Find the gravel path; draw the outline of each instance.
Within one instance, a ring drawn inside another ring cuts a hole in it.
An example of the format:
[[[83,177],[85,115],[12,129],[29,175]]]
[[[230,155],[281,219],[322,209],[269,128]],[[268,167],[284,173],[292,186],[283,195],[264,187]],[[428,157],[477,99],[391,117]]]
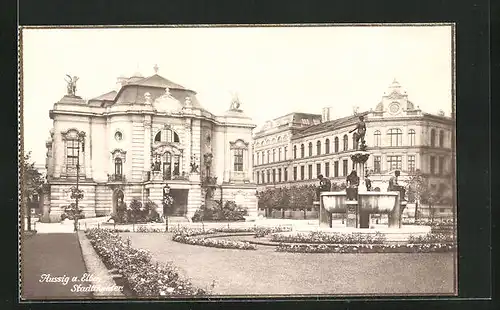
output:
[[[171,234],[157,234],[121,233],[124,238],[130,237],[132,246],[149,250],[159,262],[171,261],[181,269],[183,275],[192,279],[193,284],[202,287],[207,287],[215,280],[214,294],[239,296],[246,295],[319,295],[323,294],[350,295],[360,295],[373,294],[378,295],[409,294],[420,295],[424,294],[439,295],[445,294],[450,295],[454,293],[454,268],[453,253],[401,254],[331,254],[285,253],[275,252],[273,247],[265,246],[258,246],[258,250],[252,251],[213,248],[183,244],[171,241]]]

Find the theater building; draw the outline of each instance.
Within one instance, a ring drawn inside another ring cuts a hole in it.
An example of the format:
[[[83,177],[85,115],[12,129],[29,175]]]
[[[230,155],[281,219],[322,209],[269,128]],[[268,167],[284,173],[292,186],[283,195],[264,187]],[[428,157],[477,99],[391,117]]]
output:
[[[57,221],[63,208],[74,201],[70,196],[70,188],[75,185],[79,174],[78,185],[85,195],[78,203],[87,217],[106,216],[114,212],[118,199],[122,198],[128,204],[133,198],[145,202],[148,198],[157,204],[161,214],[162,188],[168,183],[174,200],[172,214],[190,218],[206,199],[231,200],[248,209],[249,215],[255,215],[257,209],[256,186],[253,180],[252,161],[253,148],[251,132],[255,126],[250,118],[245,115],[237,99],[227,103],[229,108],[222,116],[216,116],[205,109],[196,97],[196,92],[175,83],[159,75],[155,67],[155,74],[146,78],[137,73],[130,77],[119,77],[116,89],[95,98],[86,101],[75,94],[74,83],[68,83],[68,93],[57,102],[49,114],[54,123],[47,142],[47,159],[46,163],[48,184],[44,194],[45,209],[50,211],[50,220]],[[213,194],[207,197],[207,191]],[[77,163],[80,167],[77,174]]]
[[[379,103],[374,104],[374,109],[359,114],[364,115],[367,130],[365,138],[370,156],[367,163],[367,167],[372,185],[383,191],[387,190],[388,181],[396,169],[401,171],[400,183],[408,180],[409,176],[418,169],[427,177],[432,188],[444,187],[451,192],[452,186],[452,131],[455,127],[452,119],[446,116],[429,114],[420,110],[409,98],[398,82],[394,80],[382,97]],[[358,115],[353,115],[331,120],[332,108],[324,108],[321,114],[292,113],[267,122],[263,127],[255,129],[253,150],[254,176],[259,191],[267,188],[318,183],[317,176],[321,174],[331,179],[332,183],[342,184],[353,168],[351,156],[355,148],[353,134],[348,132],[356,126]],[[448,209],[441,212],[450,212]]]

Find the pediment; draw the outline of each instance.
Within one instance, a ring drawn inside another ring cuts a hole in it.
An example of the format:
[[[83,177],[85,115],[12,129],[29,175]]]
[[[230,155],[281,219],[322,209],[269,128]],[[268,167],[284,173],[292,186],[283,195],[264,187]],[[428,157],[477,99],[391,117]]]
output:
[[[166,91],[163,95],[157,98],[153,103],[153,108],[159,112],[174,113],[180,113],[183,107],[183,104],[172,96],[169,91]]]

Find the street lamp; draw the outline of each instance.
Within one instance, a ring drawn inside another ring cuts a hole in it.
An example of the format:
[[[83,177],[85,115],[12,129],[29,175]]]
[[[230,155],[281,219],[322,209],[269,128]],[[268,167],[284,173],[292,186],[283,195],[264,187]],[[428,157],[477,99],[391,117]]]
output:
[[[170,188],[168,184],[167,182],[163,188],[163,207],[164,205],[163,211],[166,223],[166,232],[168,232],[168,208],[171,203],[170,196]]]
[[[78,222],[79,210],[78,203],[80,198],[83,198],[79,190],[80,167],[80,144],[81,146],[82,152],[85,152],[85,132],[82,131],[78,133],[78,140],[77,138],[78,144],[77,158],[76,169],[76,189],[75,202],[74,223],[74,230],[77,231]]]

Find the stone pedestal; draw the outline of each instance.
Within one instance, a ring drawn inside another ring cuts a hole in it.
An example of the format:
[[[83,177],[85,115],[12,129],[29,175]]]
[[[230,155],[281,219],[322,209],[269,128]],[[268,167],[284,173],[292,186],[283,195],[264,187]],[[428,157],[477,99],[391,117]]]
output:
[[[358,206],[358,202],[356,201],[346,201],[346,227],[347,227],[357,228],[358,218],[357,220],[358,211],[357,213]]]

